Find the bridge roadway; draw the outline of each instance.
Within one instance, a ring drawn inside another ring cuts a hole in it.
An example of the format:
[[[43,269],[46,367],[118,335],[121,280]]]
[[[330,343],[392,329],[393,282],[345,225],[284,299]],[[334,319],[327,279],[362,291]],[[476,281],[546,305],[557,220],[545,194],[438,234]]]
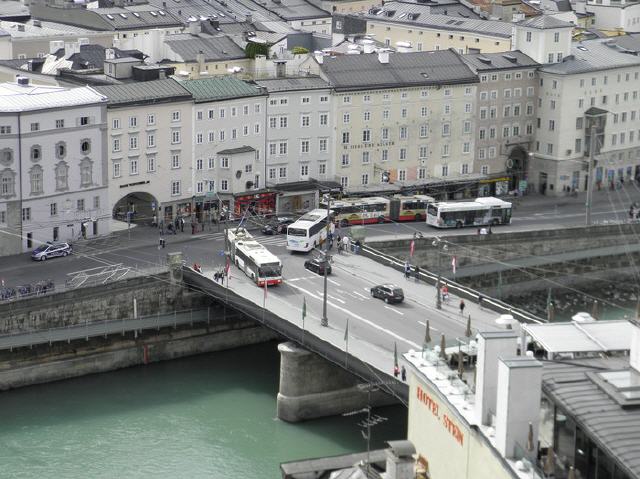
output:
[[[276,287],[270,287],[265,298],[264,289],[258,287],[237,267],[231,266],[228,288],[212,280],[214,268],[204,265],[202,276],[189,270],[185,272],[186,281],[229,303],[231,307],[239,309],[289,338],[341,365],[370,380],[386,380],[393,372],[395,347],[399,356],[410,349],[417,350],[422,348],[425,332],[426,320],[430,319],[431,347],[440,344],[441,334],[445,335],[447,347],[458,345],[456,338],[464,338],[468,314],[471,315],[472,332],[496,330],[504,327],[494,323],[499,314],[467,299],[463,316],[459,310],[459,297],[452,293],[448,302],[443,302],[441,311],[436,308],[436,288],[426,283],[404,278],[403,273],[361,255],[345,254],[333,256],[333,274],[329,276],[327,305],[328,327],[320,326],[323,303],[323,277],[305,269],[303,265],[306,255],[282,253],[284,283]],[[375,285],[389,282],[404,288],[405,303],[390,305],[370,297],[370,288]],[[281,248],[285,237],[259,238],[272,250]],[[303,330],[302,309],[305,298],[307,312]],[[348,342],[344,337],[348,318]]]

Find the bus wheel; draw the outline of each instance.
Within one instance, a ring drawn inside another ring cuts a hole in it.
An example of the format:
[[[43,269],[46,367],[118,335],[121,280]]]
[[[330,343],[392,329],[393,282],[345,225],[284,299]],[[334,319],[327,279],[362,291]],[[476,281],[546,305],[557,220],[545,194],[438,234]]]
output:
[[[462,222],[458,221],[457,223],[456,221],[456,228],[462,228],[463,226]]]
[[[493,219],[491,223],[491,225],[495,226],[499,225],[499,220],[497,219]]]
[[[350,225],[349,224],[348,220],[344,219],[343,218],[340,222],[340,226],[342,227],[346,227]]]
[[[419,213],[418,212],[415,216],[415,221],[417,222],[422,221],[422,215]]]
[[[380,216],[382,217],[378,217],[378,222],[379,224],[383,224],[385,221],[384,217]]]

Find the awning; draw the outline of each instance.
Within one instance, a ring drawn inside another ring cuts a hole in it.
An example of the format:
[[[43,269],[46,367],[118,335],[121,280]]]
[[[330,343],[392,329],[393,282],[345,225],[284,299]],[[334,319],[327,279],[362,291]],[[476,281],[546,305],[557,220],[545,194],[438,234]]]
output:
[[[539,324],[523,324],[522,327],[525,332],[548,353],[576,353],[622,351],[630,349],[633,326],[626,320],[618,321],[599,321],[583,323],[572,322]]]

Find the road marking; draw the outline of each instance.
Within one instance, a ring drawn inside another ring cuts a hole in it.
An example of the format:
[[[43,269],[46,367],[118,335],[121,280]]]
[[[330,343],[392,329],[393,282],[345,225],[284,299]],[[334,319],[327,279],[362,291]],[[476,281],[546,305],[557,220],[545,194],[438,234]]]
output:
[[[333,284],[338,285],[336,286],[341,286],[341,284],[334,280],[327,278],[327,280]]]
[[[347,309],[335,304],[328,302],[331,306],[350,315],[351,317],[360,321],[370,326],[371,327],[383,332],[392,337],[399,340],[403,341],[417,349],[421,349],[423,347],[399,335],[393,331],[382,327],[352,312]],[[310,291],[306,290],[295,285],[290,286],[297,289],[306,294],[310,296],[320,300],[321,298],[316,296],[315,294]]]
[[[430,330],[437,332],[439,331],[438,329],[430,325]],[[418,321],[419,325],[420,323],[421,325],[426,327],[426,322]]]
[[[395,309],[385,305],[384,307],[387,309],[392,311],[400,315],[404,315],[404,313]]]
[[[368,297],[359,293],[354,290],[353,293],[358,296],[364,299],[368,299]]]
[[[337,301],[338,301],[343,304],[346,304],[346,301],[343,300],[334,296],[327,294],[327,298],[328,297]],[[316,291],[318,295],[323,296],[323,292],[317,291]]]

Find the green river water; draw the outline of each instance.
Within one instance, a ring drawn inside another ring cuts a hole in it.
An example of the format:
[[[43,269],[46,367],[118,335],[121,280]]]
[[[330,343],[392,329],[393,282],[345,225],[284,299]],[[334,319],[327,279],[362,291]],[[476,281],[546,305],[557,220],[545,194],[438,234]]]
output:
[[[276,402],[279,374],[279,357],[275,342],[223,352],[203,355],[0,393],[0,478],[62,478],[66,479],[103,478],[115,479],[142,478],[275,479],[281,477],[278,463],[299,459],[367,450],[357,423],[363,416],[336,417],[292,425],[275,419]],[[384,447],[383,440],[406,438],[406,409],[399,406],[375,410],[389,420],[374,428],[372,447]]]

